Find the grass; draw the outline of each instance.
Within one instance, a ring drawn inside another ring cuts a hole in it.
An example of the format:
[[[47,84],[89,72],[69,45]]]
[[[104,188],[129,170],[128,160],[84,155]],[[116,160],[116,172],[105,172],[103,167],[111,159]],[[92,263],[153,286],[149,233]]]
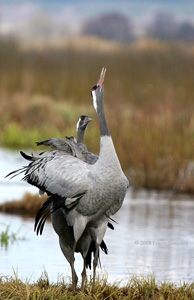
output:
[[[7,249],[9,244],[12,243],[16,242],[17,241],[23,239],[21,240],[25,239],[23,238],[18,237],[19,230],[15,232],[12,232],[10,229],[10,225],[2,224],[5,225],[5,230],[0,232],[0,239],[1,247]]]
[[[169,283],[160,283],[156,282],[155,278],[151,276],[146,278],[144,277],[133,277],[129,279],[129,283],[124,286],[122,286],[118,283],[109,284],[106,278],[100,279],[99,277],[96,282],[94,298],[92,295],[92,283],[91,278],[86,284],[84,292],[77,288],[76,295],[72,295],[72,287],[70,283],[67,283],[62,280],[54,284],[49,282],[48,274],[44,273],[36,283],[31,284],[27,281],[24,283],[18,278],[16,272],[14,276],[9,278],[2,276],[0,278],[0,294],[2,299],[27,300],[42,299],[40,300],[56,299],[60,300],[64,299],[77,299],[75,300],[83,299],[87,300],[92,299],[110,300],[129,299],[147,300],[150,299],[156,300],[157,299],[164,300],[168,299],[185,300],[193,299],[194,295],[194,283],[187,284],[183,284],[179,286]]]
[[[169,189],[179,192],[194,192],[194,150],[194,87],[193,83],[194,73],[194,46],[190,44],[176,43],[168,44],[151,41],[144,41],[123,45],[90,38],[82,40],[59,41],[50,45],[21,44],[16,41],[1,40],[0,56],[2,60],[0,71],[1,80],[0,91],[0,142],[3,147],[26,149],[35,147],[35,142],[52,137],[63,137],[67,135],[75,135],[75,127],[78,117],[83,113],[93,118],[93,122],[88,126],[85,142],[91,152],[99,154],[99,128],[96,114],[93,109],[90,94],[90,89],[96,82],[102,66],[107,66],[107,73],[105,81],[105,109],[110,129],[121,164],[134,188]]]

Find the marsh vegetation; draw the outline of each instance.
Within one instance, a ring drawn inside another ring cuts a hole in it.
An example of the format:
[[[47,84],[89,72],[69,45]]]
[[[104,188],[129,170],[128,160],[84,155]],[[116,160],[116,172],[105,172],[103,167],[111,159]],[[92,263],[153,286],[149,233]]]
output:
[[[99,150],[99,129],[90,94],[90,89],[96,80],[96,70],[100,70],[104,64],[107,70],[105,95],[106,99],[105,106],[108,122],[122,166],[134,188],[168,189],[180,192],[194,192],[193,180],[194,176],[194,114],[194,87],[193,83],[194,73],[194,45],[181,43],[161,43],[153,41],[141,41],[131,44],[119,44],[92,38],[85,38],[81,40],[63,42],[59,41],[45,46],[40,44],[26,44],[13,40],[1,39],[0,55],[1,61],[0,74],[1,78],[0,89],[0,146],[15,149],[29,149],[36,148],[35,142],[52,137],[59,137],[63,138],[67,135],[75,135],[75,125],[79,116],[84,113],[94,119],[86,133],[85,141],[89,150],[97,154]],[[194,299],[193,283],[177,285],[170,283],[157,283],[154,277],[141,278],[137,277],[132,277],[127,285],[121,286],[117,283],[111,284],[105,279],[99,279],[96,285],[95,299]],[[22,282],[15,272],[15,277],[0,277],[0,294],[3,299],[92,299],[90,279],[86,284],[84,294],[78,288],[77,293],[74,297],[71,291],[71,284],[63,281],[51,284],[46,274],[33,284],[28,282]],[[32,195],[26,194],[21,202],[8,203],[1,205],[0,210],[4,212],[31,216],[35,215],[45,200]],[[8,224],[0,234],[1,238],[1,246],[20,238],[17,231],[12,232]]]
[[[156,282],[155,278],[151,276],[147,278],[142,277],[140,278],[133,277],[125,287],[121,287],[120,282],[116,282],[113,284],[109,284],[106,278],[98,279],[96,283],[96,291],[93,297],[92,294],[92,283],[91,279],[86,282],[84,293],[78,288],[75,295],[72,294],[72,289],[71,284],[63,281],[55,284],[50,283],[46,271],[35,284],[24,283],[18,279],[16,272],[14,278],[0,277],[0,294],[5,299],[24,300],[37,299],[45,300],[50,299],[83,299],[87,300],[92,299],[114,300],[135,299],[141,300],[152,299],[158,299],[162,300],[167,299],[177,300],[188,299],[193,299],[194,295],[193,284],[182,284],[180,287],[170,283],[164,283]]]
[[[4,224],[3,223],[4,227],[4,231],[3,229],[0,233],[0,241],[1,247],[7,249],[9,245],[20,240],[24,240],[25,239],[24,237],[22,238],[18,235],[19,233],[19,229],[15,232],[14,232],[10,229],[10,225]]]
[[[107,69],[107,73],[105,95],[106,99],[105,106],[108,122],[122,166],[131,182],[135,188],[166,189],[171,189],[182,192],[193,192],[194,166],[193,162],[194,156],[193,148],[194,126],[194,87],[193,83],[194,73],[194,45],[181,43],[162,43],[151,41],[140,41],[133,44],[119,44],[91,38],[83,40],[71,41],[45,45],[21,44],[15,41],[1,40],[1,47],[0,51],[1,63],[0,74],[1,78],[0,93],[1,104],[0,109],[0,140],[1,146],[21,149],[35,147],[35,142],[51,137],[65,137],[65,135],[75,135],[75,125],[80,114],[86,114],[94,119],[87,131],[85,141],[90,151],[98,154],[99,148],[99,132],[97,120],[90,96],[90,88],[96,80],[94,70],[100,70],[104,64]]]

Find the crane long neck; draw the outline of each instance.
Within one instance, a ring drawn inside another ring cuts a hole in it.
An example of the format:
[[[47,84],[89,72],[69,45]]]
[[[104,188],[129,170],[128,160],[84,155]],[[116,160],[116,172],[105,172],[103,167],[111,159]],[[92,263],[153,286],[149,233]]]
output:
[[[104,105],[103,101],[102,101],[98,103],[97,113],[98,115],[100,126],[100,134],[101,138],[100,145],[100,153],[99,157],[98,162],[100,165],[102,163],[104,167],[106,165],[107,167],[111,165],[119,169],[120,170],[121,168],[120,163],[117,156],[114,146],[111,136],[106,119],[104,109]]]
[[[100,134],[101,138],[103,136],[110,136],[110,133],[106,119],[104,111],[104,109],[103,104],[102,106],[99,112],[98,111],[98,115],[100,126]]]
[[[83,143],[85,130],[83,130],[79,128],[78,127],[77,134],[77,143]]]

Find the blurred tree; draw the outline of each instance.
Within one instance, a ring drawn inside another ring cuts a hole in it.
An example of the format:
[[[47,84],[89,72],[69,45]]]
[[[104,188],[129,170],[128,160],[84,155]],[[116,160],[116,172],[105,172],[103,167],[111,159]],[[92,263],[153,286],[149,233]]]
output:
[[[173,40],[176,38],[177,33],[178,25],[174,17],[171,13],[167,12],[159,12],[154,16],[152,21],[151,23],[147,28],[147,32],[146,36],[149,38],[151,38],[168,41]]]
[[[94,35],[105,39],[112,40],[116,40],[122,42],[128,42],[133,40],[134,38],[133,26],[131,21],[123,15],[115,13],[111,13],[113,14],[109,14],[98,17],[95,19],[89,20],[84,23],[82,30],[82,34],[85,35]]]
[[[180,40],[189,41],[193,42],[194,40],[194,25],[188,22],[183,22],[183,23],[179,25],[179,27],[177,31],[177,35],[176,38]]]

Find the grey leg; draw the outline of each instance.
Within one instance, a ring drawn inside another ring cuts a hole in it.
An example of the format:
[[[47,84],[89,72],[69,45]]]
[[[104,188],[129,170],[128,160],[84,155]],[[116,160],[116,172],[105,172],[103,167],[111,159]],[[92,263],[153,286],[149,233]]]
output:
[[[72,251],[72,255],[70,263],[71,267],[72,275],[72,282],[73,294],[75,294],[75,290],[77,285],[78,278],[74,268],[74,262],[75,260],[74,255],[77,243],[75,240],[74,245]]]
[[[82,278],[81,289],[83,292],[84,288],[84,284],[86,276],[86,261],[84,258],[83,263],[84,261],[83,266],[83,270],[81,276],[82,274]]]
[[[98,261],[99,246],[99,244],[96,245],[96,250],[93,262],[93,281],[92,290],[92,294],[94,294],[95,286],[96,273],[96,269]]]

